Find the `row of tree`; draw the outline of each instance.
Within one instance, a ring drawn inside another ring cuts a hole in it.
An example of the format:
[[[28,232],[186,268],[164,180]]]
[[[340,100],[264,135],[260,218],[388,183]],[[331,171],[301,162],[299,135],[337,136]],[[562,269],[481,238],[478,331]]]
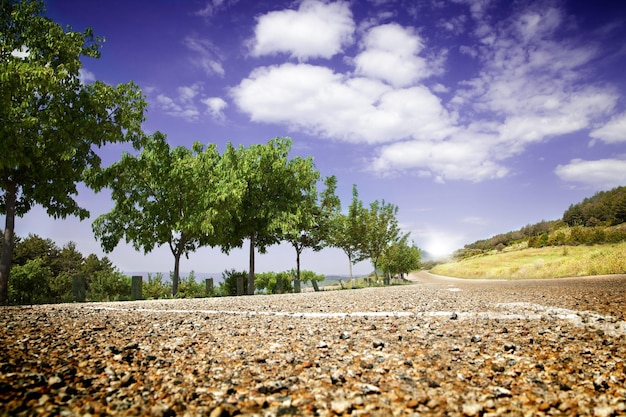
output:
[[[606,191],[601,191],[577,204],[570,205],[563,215],[563,221],[570,226],[586,226],[590,227],[601,226],[612,226],[621,224],[626,222],[626,186],[622,186]]]
[[[219,246],[225,253],[249,241],[250,259],[247,293],[254,294],[254,255],[281,241],[291,242],[296,251],[296,292],[300,286],[300,256],[304,248],[341,247],[351,263],[371,258],[375,271],[384,263],[386,272],[406,273],[419,265],[419,250],[399,234],[396,217],[397,207],[377,200],[366,210],[356,196],[347,215],[342,214],[339,200],[335,194],[336,178],[325,178],[325,191],[318,193],[316,187],[321,177],[310,158],[289,158],[290,139],[276,138],[265,144],[235,147],[230,143],[221,155],[215,145],[171,148],[164,134],[145,135],[141,128],[147,103],[139,87],[132,83],[111,86],[98,81],[85,86],[80,79],[81,57],[99,58],[102,41],[88,29],[81,33],[63,28],[46,16],[43,1],[0,1],[0,163],[0,210],[6,220],[0,257],[0,304],[6,303],[14,248],[15,219],[25,214],[36,204],[43,206],[51,217],[62,218],[72,215],[85,219],[90,215],[75,199],[77,182],[84,182],[96,192],[109,187],[116,205],[112,211],[96,219],[92,229],[106,251],[110,251],[123,239],[145,253],[166,243],[174,256],[172,293],[178,293],[180,258],[204,246]],[[138,154],[128,153],[110,167],[103,169],[97,150],[108,143],[131,143]]]

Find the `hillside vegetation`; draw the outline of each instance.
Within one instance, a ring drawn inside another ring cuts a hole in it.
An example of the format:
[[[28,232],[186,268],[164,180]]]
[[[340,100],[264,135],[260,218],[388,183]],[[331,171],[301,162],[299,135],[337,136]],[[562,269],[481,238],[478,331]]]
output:
[[[472,278],[543,278],[626,273],[626,191],[626,187],[618,187],[608,191],[600,192],[568,208],[561,219],[541,222],[526,226],[518,230],[496,235],[490,238],[474,242],[455,252],[453,262],[436,266],[431,270],[435,273],[450,276]]]

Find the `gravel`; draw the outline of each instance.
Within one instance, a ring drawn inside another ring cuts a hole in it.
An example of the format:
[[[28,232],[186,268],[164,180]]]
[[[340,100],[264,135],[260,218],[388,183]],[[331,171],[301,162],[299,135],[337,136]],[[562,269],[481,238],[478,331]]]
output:
[[[284,295],[183,300],[162,300],[116,303],[74,304],[0,308],[0,415],[81,415],[224,416],[245,415],[268,416],[302,415],[403,416],[436,415],[475,416],[520,415],[570,415],[615,416],[626,415],[626,338],[625,305],[626,276],[530,281],[464,281],[422,273],[414,275],[415,285]]]

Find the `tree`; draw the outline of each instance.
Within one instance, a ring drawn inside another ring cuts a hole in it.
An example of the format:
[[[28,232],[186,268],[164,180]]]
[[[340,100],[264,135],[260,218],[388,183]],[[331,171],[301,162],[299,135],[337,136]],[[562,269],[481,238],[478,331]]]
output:
[[[380,202],[377,200],[370,204],[370,208],[364,211],[363,218],[365,233],[361,242],[361,258],[358,260],[370,259],[374,268],[376,280],[378,282],[378,262],[387,248],[398,241],[400,230],[398,224],[397,217],[398,207],[392,204],[387,204],[384,200]]]
[[[309,193],[319,175],[315,170],[311,159],[296,157],[290,160],[288,156],[292,142],[290,138],[274,138],[266,144],[258,144],[245,148],[241,146],[235,149],[230,143],[223,154],[223,160],[232,176],[230,180],[232,189],[239,201],[233,213],[228,231],[222,250],[227,253],[234,247],[242,247],[245,239],[249,240],[250,247],[247,295],[254,295],[255,249],[264,254],[268,247],[281,241],[283,236],[280,222],[291,214],[296,213],[304,197]]]
[[[80,206],[74,198],[77,193],[76,183],[81,181],[86,168],[98,168],[101,162],[95,150],[108,143],[132,141],[135,145],[139,139],[145,104],[141,90],[133,83],[111,86],[101,82],[84,85],[80,81],[81,57],[98,58],[101,39],[94,37],[91,28],[82,32],[67,31],[46,16],[43,2],[39,0],[25,1],[0,1],[0,188],[4,192],[0,199],[0,212],[6,216],[0,259],[0,304],[6,303],[14,240],[15,217],[23,216],[36,204],[42,205],[51,217],[62,218],[73,215],[83,219],[89,216],[88,211]]]
[[[309,192],[303,194],[302,199],[295,211],[289,212],[284,215],[281,224],[283,238],[293,246],[296,252],[296,272],[294,282],[294,292],[301,292],[301,275],[300,258],[303,250],[307,248],[317,251],[322,249],[330,238],[330,219],[341,203],[335,194],[337,179],[333,176],[324,179],[325,189],[318,195],[315,185],[307,187]],[[316,171],[315,176],[319,176]],[[310,180],[314,180],[313,175]]]
[[[361,258],[363,243],[366,232],[363,220],[366,211],[363,206],[363,204],[358,198],[358,193],[357,186],[353,184],[352,195],[352,199],[347,215],[337,211],[331,221],[332,234],[331,243],[332,246],[342,249],[348,258],[349,262],[350,283],[353,280],[352,265]]]
[[[387,273],[388,279],[392,274],[396,274],[403,278],[403,275],[419,268],[420,267],[421,251],[413,242],[410,246],[408,243],[409,232],[387,247],[379,261],[381,266],[381,269]]]
[[[221,235],[219,221],[231,211],[228,186],[223,184],[220,174],[219,155],[214,144],[205,148],[196,142],[192,150],[182,147],[170,148],[163,133],[157,132],[146,140],[143,151],[137,156],[126,153],[121,160],[95,174],[90,180],[97,189],[111,187],[115,207],[108,213],[100,216],[93,222],[93,230],[106,252],[112,251],[123,237],[137,249],[148,253],[156,247],[167,244],[174,258],[174,270],[172,284],[172,294],[177,295],[180,274],[180,258],[202,246],[216,246]]]

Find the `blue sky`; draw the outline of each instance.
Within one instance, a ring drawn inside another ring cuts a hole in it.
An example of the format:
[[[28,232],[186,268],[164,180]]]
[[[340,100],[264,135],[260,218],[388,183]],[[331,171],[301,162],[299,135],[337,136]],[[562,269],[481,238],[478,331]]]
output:
[[[621,1],[374,0],[344,1],[160,0],[106,1],[48,0],[48,16],[79,31],[89,26],[106,39],[100,60],[85,59],[82,75],[85,83],[97,79],[114,84],[133,80],[143,89],[149,105],[144,130],[165,132],[172,146],[194,143],[247,144],[264,142],[276,136],[293,137],[293,155],[312,156],[323,176],[336,175],[344,208],[349,204],[352,184],[357,183],[364,204],[380,198],[399,206],[399,223],[421,249],[442,255],[473,241],[539,221],[560,218],[567,207],[600,190],[626,184],[626,4]],[[82,252],[103,255],[91,231],[91,221],[112,207],[110,195],[81,189],[78,199],[92,213],[92,220],[53,220],[39,206],[16,223],[16,234],[36,233],[61,245],[74,240]],[[123,271],[172,271],[174,260],[165,246],[145,256],[122,243],[108,257]],[[203,248],[182,262],[182,271],[212,272],[247,268],[247,248],[224,256],[218,249]],[[340,250],[326,249],[319,253],[304,253],[301,266],[326,274],[348,274],[347,260]],[[280,244],[257,258],[257,271],[290,269],[296,261],[293,248]],[[105,162],[117,161],[124,147],[110,146],[102,151]],[[368,273],[372,267],[366,262],[355,266],[356,273]]]

